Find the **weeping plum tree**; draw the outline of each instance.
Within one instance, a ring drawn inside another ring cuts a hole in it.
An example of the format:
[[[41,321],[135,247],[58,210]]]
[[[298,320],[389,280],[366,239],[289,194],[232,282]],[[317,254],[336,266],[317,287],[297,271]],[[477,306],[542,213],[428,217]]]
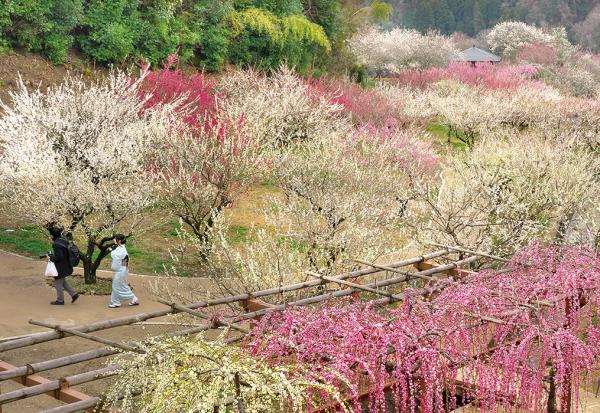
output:
[[[111,400],[119,400],[125,389],[124,411],[241,412],[240,405],[223,406],[222,400],[236,396],[242,398],[247,411],[301,412],[318,411],[444,413],[457,409],[456,396],[459,390],[466,399],[477,401],[477,408],[483,413],[497,412],[502,407],[538,413],[551,412],[554,405],[575,413],[582,410],[577,389],[591,380],[600,360],[600,329],[595,321],[599,315],[600,258],[593,251],[578,247],[550,247],[535,243],[518,252],[505,267],[509,274],[488,270],[458,279],[442,278],[418,289],[407,288],[392,297],[377,297],[368,303],[358,300],[334,300],[310,307],[290,306],[264,315],[239,345],[208,344],[199,339],[160,339],[145,344],[146,354],[123,357],[122,374],[111,391]],[[234,377],[236,372],[247,384],[237,391]],[[393,300],[401,301],[401,305],[387,306]],[[136,390],[142,390],[142,397],[133,397]]]
[[[390,301],[385,298],[372,302],[331,302],[316,308],[290,307],[284,311],[270,313],[260,320],[245,344],[254,356],[264,361],[275,360],[280,364],[299,362],[319,372],[325,371],[329,384],[340,383],[339,377],[345,377],[343,389],[352,402],[355,412],[386,411],[386,403],[393,403],[395,411],[408,412],[444,413],[457,407],[453,397],[444,398],[443,389],[447,389],[450,396],[456,395],[458,374],[462,383],[472,384],[462,389],[466,398],[477,401],[478,410],[485,413],[498,411],[500,406],[516,406],[531,412],[546,412],[559,401],[562,407],[571,403],[573,413],[582,409],[576,390],[590,378],[600,359],[600,349],[597,344],[599,329],[592,320],[598,316],[598,294],[596,286],[600,278],[600,260],[593,251],[578,247],[559,248],[532,244],[518,252],[507,266],[511,276],[488,270],[457,280],[441,280],[418,290],[408,289],[397,295],[404,303],[396,308],[380,306]],[[370,386],[368,411],[360,402],[366,375]],[[499,321],[483,323],[473,312]],[[386,386],[390,383],[391,397],[386,397]]]
[[[140,222],[140,213],[153,203],[152,189],[146,183],[146,163],[155,147],[169,135],[172,107],[167,104],[153,110],[143,111],[144,100],[138,99],[140,80],[133,81],[122,72],[113,72],[106,79],[89,84],[79,78],[67,77],[62,85],[48,89],[45,94],[41,90],[28,91],[21,81],[9,104],[1,104],[0,129],[0,193],[3,207],[12,215],[41,226],[60,225],[73,234],[75,240],[80,240],[86,283],[96,283],[96,269],[107,255],[116,228],[131,233]]]

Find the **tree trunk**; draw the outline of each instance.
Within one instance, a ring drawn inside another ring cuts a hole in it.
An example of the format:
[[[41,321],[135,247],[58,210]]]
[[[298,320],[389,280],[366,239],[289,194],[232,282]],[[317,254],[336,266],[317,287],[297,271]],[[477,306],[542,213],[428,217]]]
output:
[[[549,391],[547,405],[547,413],[557,413],[557,403],[556,384],[554,378],[555,374],[552,368],[549,375]]]
[[[81,256],[83,263],[85,284],[96,284],[96,271],[98,267],[95,263],[93,259],[93,255],[96,249],[96,245],[93,238],[88,238],[86,252]]]
[[[81,257],[84,267],[84,276],[86,284],[96,284],[96,273],[103,259],[109,255],[111,246],[113,246],[113,235],[102,238],[99,242],[94,236],[88,236],[87,247],[85,254]],[[96,250],[98,250],[98,254],[94,257]]]

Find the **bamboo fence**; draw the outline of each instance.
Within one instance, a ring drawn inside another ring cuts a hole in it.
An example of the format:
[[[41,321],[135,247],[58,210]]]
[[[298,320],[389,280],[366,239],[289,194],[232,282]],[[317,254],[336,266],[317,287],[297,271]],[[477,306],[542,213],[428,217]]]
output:
[[[485,260],[506,263],[506,259],[485,253],[435,244],[441,249],[427,254],[384,265],[357,260],[365,268],[332,276],[327,276],[312,272],[307,272],[313,279],[300,283],[285,285],[254,292],[223,297],[185,305],[158,299],[167,308],[159,311],[148,312],[107,320],[103,320],[68,328],[63,326],[30,320],[31,324],[47,328],[51,331],[0,342],[0,353],[15,350],[71,336],[75,336],[103,345],[99,348],[35,363],[24,362],[19,367],[0,361],[0,385],[7,380],[12,380],[24,385],[20,389],[0,394],[0,413],[4,404],[44,394],[48,394],[67,404],[43,411],[43,413],[66,413],[80,411],[91,412],[102,403],[102,397],[85,395],[72,387],[117,375],[117,366],[111,365],[101,368],[51,380],[37,374],[43,372],[115,355],[123,351],[142,352],[135,342],[115,342],[89,333],[143,322],[173,314],[182,314],[199,320],[203,323],[190,328],[170,333],[163,336],[182,336],[225,327],[238,335],[227,339],[231,343],[240,340],[249,330],[243,323],[269,313],[296,306],[306,306],[341,297],[364,294],[379,297],[371,300],[375,304],[381,306],[404,300],[404,294],[390,290],[412,280],[418,280],[425,284],[440,283],[447,277],[460,278],[473,273],[462,268],[477,260]],[[339,288],[325,293],[320,293],[282,304],[274,305],[261,300],[278,294],[309,289],[327,284],[333,285]],[[200,310],[227,304],[237,304],[246,311],[234,317],[215,318],[205,314]],[[527,303],[517,303],[514,311],[536,310],[544,306],[553,306],[553,303],[532,301]],[[502,320],[473,313],[464,313],[479,325],[486,323],[503,323]],[[392,277],[361,284],[361,277],[386,273]],[[240,412],[244,411],[243,400],[238,396],[224,400],[220,404],[235,404]],[[425,296],[430,290],[423,288],[410,293]],[[433,261],[440,258],[450,261],[446,264],[438,264]],[[452,254],[459,254],[462,259],[450,260]],[[404,267],[413,266],[412,272]],[[368,387],[363,394],[368,397]]]

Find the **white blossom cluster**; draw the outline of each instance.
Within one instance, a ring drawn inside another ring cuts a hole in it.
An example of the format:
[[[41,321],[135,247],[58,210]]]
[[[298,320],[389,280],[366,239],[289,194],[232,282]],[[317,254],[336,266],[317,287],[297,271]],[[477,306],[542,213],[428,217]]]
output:
[[[462,140],[468,145],[473,145],[478,134],[493,129],[507,127],[523,128],[542,125],[548,122],[554,122],[559,115],[559,104],[562,98],[559,93],[548,87],[532,87],[524,86],[514,90],[499,89],[495,90],[472,86],[463,83],[451,81],[442,81],[425,90],[399,90],[387,86],[386,91],[388,95],[396,93],[404,100],[404,110],[407,115],[414,118],[428,118],[437,117],[441,122],[449,127]]]
[[[283,160],[274,173],[274,181],[283,193],[273,196],[268,207],[263,212],[267,227],[253,232],[252,238],[245,247],[231,245],[226,238],[226,223],[215,229],[214,241],[207,264],[217,283],[229,293],[246,292],[308,280],[305,271],[310,270],[324,274],[334,274],[354,268],[356,258],[375,260],[383,255],[392,253],[399,244],[399,224],[404,202],[410,197],[411,163],[401,153],[406,138],[405,133],[401,133],[378,140],[367,134],[359,134],[353,137],[323,138],[289,148],[283,156]],[[203,244],[197,244],[198,249],[203,248]]]
[[[272,365],[252,357],[244,350],[237,346],[225,344],[221,338],[209,341],[201,336],[187,338],[166,338],[151,340],[141,344],[144,353],[119,356],[112,364],[119,366],[119,374],[106,397],[108,402],[119,406],[122,411],[140,413],[172,412],[189,413],[214,413],[239,412],[241,407],[246,413],[259,413],[277,411],[296,413],[304,412],[307,404],[318,404],[317,396],[328,397],[334,402],[340,402],[342,412],[347,412],[338,390],[300,364]],[[141,395],[136,395],[141,389]]]
[[[541,44],[555,48],[563,59],[567,57],[574,49],[568,40],[565,28],[558,28],[547,31],[527,24],[522,22],[506,21],[498,24],[488,33],[486,39],[492,51],[508,58],[513,57],[520,47],[529,44]]]
[[[349,40],[349,47],[360,63],[364,65],[371,70],[377,72],[385,71],[396,72],[404,68],[419,68],[446,67],[450,60],[456,59],[460,56],[451,39],[436,33],[429,33],[424,35],[415,30],[401,29],[397,28],[390,31],[381,31],[375,27],[371,27],[364,31],[359,33]]]
[[[585,57],[572,62],[562,67],[546,69],[542,74],[544,81],[558,90],[563,94],[567,96],[585,97],[592,98],[600,94],[600,65],[594,64],[586,67],[585,62]],[[596,68],[593,66],[599,66]]]
[[[342,108],[322,99],[316,105],[308,90],[308,85],[286,67],[283,66],[267,77],[250,70],[239,70],[224,79],[219,86],[224,94],[224,101],[222,105],[222,112],[228,119],[242,119],[248,128],[248,132],[258,138],[261,145],[280,145],[300,141],[308,141],[318,137],[347,130],[348,123],[340,120]]]
[[[538,139],[534,136],[523,136],[517,139],[507,129],[487,136],[470,151],[453,155],[440,173],[439,180],[429,182],[420,192],[423,196],[410,210],[407,222],[415,228],[414,236],[424,240],[432,240],[449,245],[458,245],[469,249],[491,251],[497,255],[510,256],[517,249],[538,238],[560,243],[568,237],[573,239],[570,229],[585,221],[586,234],[581,234],[579,241],[589,240],[588,234],[598,232],[597,206],[600,201],[600,188],[596,177],[597,163],[594,156],[588,151],[570,148],[554,141]]]

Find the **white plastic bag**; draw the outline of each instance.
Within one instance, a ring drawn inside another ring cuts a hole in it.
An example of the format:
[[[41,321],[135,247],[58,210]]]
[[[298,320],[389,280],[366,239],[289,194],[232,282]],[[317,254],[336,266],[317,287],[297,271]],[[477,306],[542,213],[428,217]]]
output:
[[[50,261],[49,261],[46,268],[45,272],[45,276],[48,277],[54,277],[54,278],[58,277],[58,273],[55,265],[54,262]]]

